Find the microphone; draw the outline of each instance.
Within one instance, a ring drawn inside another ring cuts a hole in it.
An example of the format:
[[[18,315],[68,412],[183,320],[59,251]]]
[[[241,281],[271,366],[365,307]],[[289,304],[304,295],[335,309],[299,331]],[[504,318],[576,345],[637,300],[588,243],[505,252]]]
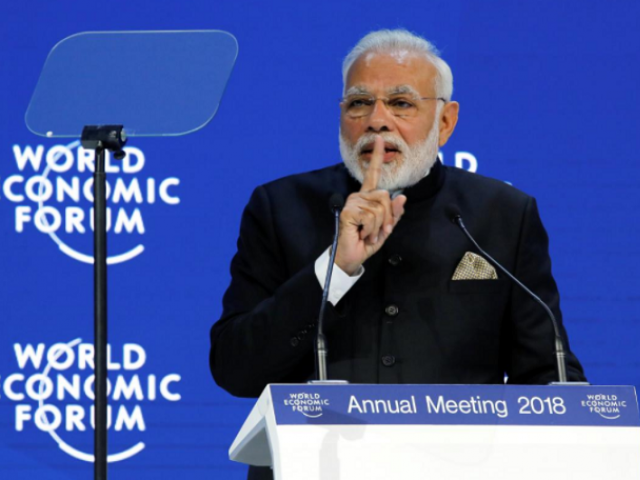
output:
[[[577,383],[584,384],[584,382],[568,382],[566,372],[566,357],[563,342],[558,323],[550,308],[536,295],[507,270],[498,262],[482,249],[465,227],[458,205],[450,204],[445,207],[445,213],[452,222],[459,227],[480,253],[484,256],[495,266],[539,304],[544,309],[551,320],[555,335],[555,351],[557,367],[558,380],[558,384]]]
[[[345,200],[343,196],[339,193],[335,193],[330,196],[329,203],[331,212],[335,214],[336,210],[337,210],[339,214],[343,208],[345,204]]]
[[[329,200],[329,207],[334,216],[334,236],[331,248],[330,258],[328,263],[320,309],[317,325],[316,348],[316,378],[318,382],[327,381],[327,361],[328,351],[326,345],[326,339],[323,332],[323,325],[324,317],[331,281],[337,248],[339,232],[339,217],[345,203],[344,197],[338,193],[334,193]]]

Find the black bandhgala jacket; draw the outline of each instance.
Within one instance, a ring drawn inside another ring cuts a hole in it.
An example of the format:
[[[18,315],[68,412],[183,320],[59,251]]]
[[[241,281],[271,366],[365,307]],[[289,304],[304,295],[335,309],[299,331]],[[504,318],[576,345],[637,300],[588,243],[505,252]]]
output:
[[[547,303],[560,323],[559,294],[551,272],[547,235],[539,217],[535,199],[505,183],[436,163],[427,177],[403,192],[407,198],[404,215],[380,251],[364,263],[365,273],[336,306],[327,306],[325,326],[329,352],[328,377],[356,383],[461,384],[502,384],[507,376],[510,384],[543,384],[557,380],[553,326],[542,308],[498,271],[498,280],[451,280],[458,263],[467,251],[478,253],[445,212],[447,205],[457,205],[468,229],[482,247]],[[281,179],[256,188],[243,214],[237,252],[231,264],[231,282],[223,300],[223,315],[211,330],[210,367],[216,382],[234,396],[258,397],[268,383],[303,383],[314,376],[314,333],[323,292],[314,270],[315,260],[330,246],[333,234],[333,220],[328,199],[336,192],[346,197],[361,188],[342,164]],[[566,343],[568,377],[573,380],[584,380],[582,368]],[[252,468],[249,479],[272,478],[269,469]]]

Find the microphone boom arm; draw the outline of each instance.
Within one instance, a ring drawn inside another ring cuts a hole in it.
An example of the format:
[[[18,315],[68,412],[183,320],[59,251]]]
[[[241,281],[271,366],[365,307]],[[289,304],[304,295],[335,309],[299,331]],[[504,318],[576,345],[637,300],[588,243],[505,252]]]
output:
[[[327,370],[327,360],[328,352],[326,344],[326,339],[323,331],[324,315],[329,293],[332,274],[336,255],[339,232],[340,216],[340,208],[332,207],[334,218],[334,228],[335,234],[331,248],[331,252],[324,286],[317,326],[316,349],[316,379],[319,381],[328,381]]]
[[[517,285],[527,293],[545,310],[552,322],[555,335],[555,350],[558,378],[559,383],[568,383],[566,371],[566,355],[563,342],[558,323],[551,309],[536,295],[527,287],[508,271],[485,251],[478,244],[465,227],[462,217],[458,214],[454,214],[452,218],[453,223],[459,226],[463,232],[481,254],[485,256],[490,262],[513,281]]]

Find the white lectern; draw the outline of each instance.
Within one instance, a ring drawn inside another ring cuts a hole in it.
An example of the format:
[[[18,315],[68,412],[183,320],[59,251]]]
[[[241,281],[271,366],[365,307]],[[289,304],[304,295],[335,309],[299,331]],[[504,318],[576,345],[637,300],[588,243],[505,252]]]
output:
[[[273,466],[275,480],[465,479],[483,480],[509,479],[528,480],[551,479],[640,480],[640,420],[634,387],[462,385],[270,385],[265,389],[240,431],[229,451],[232,460],[252,465]]]

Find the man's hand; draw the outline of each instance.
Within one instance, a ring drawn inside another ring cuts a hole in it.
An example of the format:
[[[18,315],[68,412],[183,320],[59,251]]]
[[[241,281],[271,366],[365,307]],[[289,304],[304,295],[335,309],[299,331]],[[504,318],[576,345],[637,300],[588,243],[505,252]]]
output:
[[[369,167],[366,171],[360,191],[349,196],[340,216],[340,232],[335,262],[343,271],[350,275],[354,274],[366,260],[378,251],[392,232],[404,212],[405,196],[401,194],[391,201],[389,191],[377,189],[384,157],[384,141],[381,136],[376,136],[373,152]]]

